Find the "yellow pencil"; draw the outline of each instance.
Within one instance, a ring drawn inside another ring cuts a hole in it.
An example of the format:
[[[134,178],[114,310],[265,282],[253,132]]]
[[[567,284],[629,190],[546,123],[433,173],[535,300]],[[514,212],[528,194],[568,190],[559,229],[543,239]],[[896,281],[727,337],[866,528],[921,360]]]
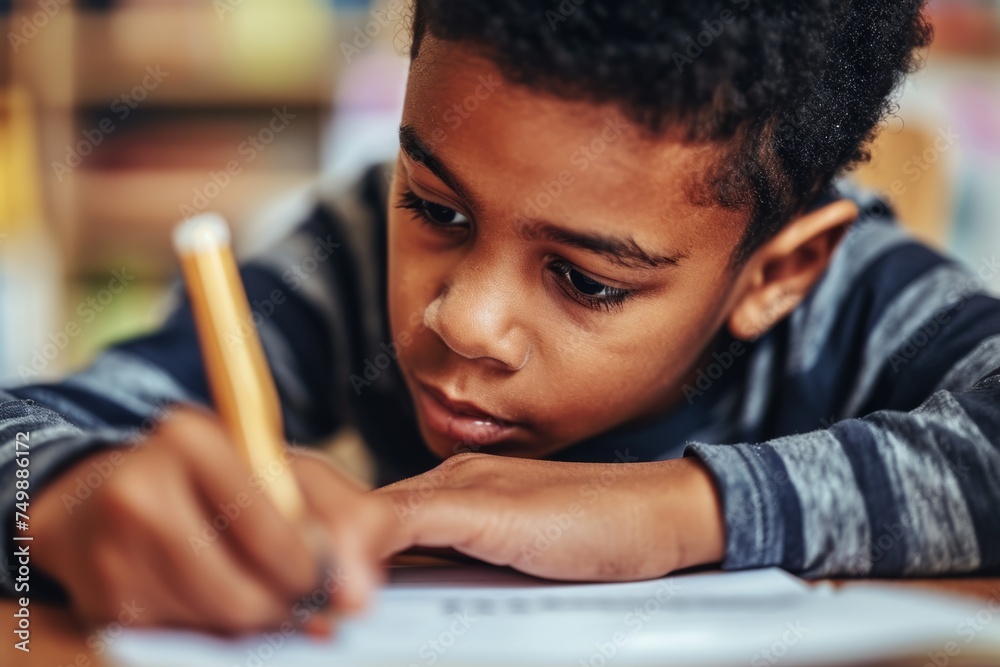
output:
[[[253,471],[265,479],[268,494],[287,518],[297,521],[304,516],[305,504],[291,471],[281,456],[285,445],[279,399],[258,335],[251,319],[251,311],[232,250],[230,232],[225,220],[217,214],[203,214],[184,221],[174,230],[173,239],[190,299],[210,389],[220,417],[241,450]]]

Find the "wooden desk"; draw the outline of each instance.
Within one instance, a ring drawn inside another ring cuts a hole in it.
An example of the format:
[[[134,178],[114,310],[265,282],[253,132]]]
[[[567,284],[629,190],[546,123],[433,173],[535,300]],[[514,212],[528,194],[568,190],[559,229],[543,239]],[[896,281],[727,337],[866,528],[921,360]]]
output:
[[[31,604],[31,653],[27,654],[13,648],[13,614],[17,607],[13,601],[4,598],[0,603],[0,610],[3,644],[0,654],[0,665],[8,667],[99,667],[105,664],[94,651],[103,645],[102,638],[96,631],[82,627],[66,609],[38,604]],[[927,589],[954,593],[1000,604],[1000,577],[988,578],[957,578],[899,580],[833,580],[833,584],[838,587],[855,585],[860,582],[876,581],[892,586]],[[948,667],[959,665],[1000,665],[1000,656],[978,662],[974,660],[970,663],[967,656],[958,656],[961,660],[949,659]],[[926,656],[918,662],[898,663],[918,666],[933,664]],[[112,627],[104,630],[111,633],[116,629]],[[992,622],[1000,623],[1000,616]]]

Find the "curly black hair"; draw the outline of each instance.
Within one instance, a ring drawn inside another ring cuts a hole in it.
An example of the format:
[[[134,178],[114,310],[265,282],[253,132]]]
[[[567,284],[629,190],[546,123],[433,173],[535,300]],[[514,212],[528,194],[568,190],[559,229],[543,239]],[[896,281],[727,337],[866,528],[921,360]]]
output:
[[[738,265],[797,213],[817,199],[838,175],[869,158],[866,148],[886,116],[894,112],[892,95],[906,75],[919,67],[918,49],[929,44],[933,32],[923,11],[925,0],[442,0],[414,0],[411,57],[416,59],[424,34],[469,45],[496,64],[507,79],[566,99],[619,104],[624,114],[654,136],[679,129],[688,140],[714,142],[723,148],[717,168],[690,193],[693,201],[746,211],[750,221],[734,256]]]

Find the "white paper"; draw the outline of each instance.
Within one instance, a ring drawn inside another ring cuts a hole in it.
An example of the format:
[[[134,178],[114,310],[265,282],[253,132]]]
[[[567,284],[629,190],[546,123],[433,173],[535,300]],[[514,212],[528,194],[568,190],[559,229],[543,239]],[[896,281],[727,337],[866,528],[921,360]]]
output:
[[[839,591],[814,587],[778,569],[690,574],[643,582],[612,584],[562,584],[540,581],[495,567],[397,569],[368,616],[343,624],[334,640],[317,640],[294,634],[275,633],[230,640],[176,631],[127,631],[110,646],[112,664],[130,667],[221,666],[263,667],[344,665],[412,667],[558,665],[581,667],[689,665],[816,665],[909,656],[934,664],[928,655],[939,651],[951,666],[974,656],[993,655],[1000,664],[1000,599],[992,603],[872,584],[858,584]],[[958,653],[944,653],[948,645]],[[990,613],[992,623],[981,622]]]

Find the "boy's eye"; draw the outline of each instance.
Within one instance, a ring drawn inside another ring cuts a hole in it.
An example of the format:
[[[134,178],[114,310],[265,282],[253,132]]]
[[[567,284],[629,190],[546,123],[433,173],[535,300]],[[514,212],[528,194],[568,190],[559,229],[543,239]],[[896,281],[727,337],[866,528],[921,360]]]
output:
[[[609,287],[586,276],[574,269],[570,268],[565,274],[572,286],[582,293],[589,296],[604,296]]]
[[[397,207],[414,211],[426,221],[432,224],[443,227],[458,227],[468,224],[469,220],[465,216],[454,209],[416,196],[412,191],[406,190],[401,195]]]
[[[421,200],[423,204],[423,210],[430,219],[439,224],[451,225],[454,224],[463,224],[469,221],[463,215],[448,207],[425,200]]]
[[[630,298],[634,295],[633,291],[606,285],[586,275],[564,260],[556,259],[550,265],[550,269],[557,277],[564,292],[576,301],[590,308],[610,310],[614,308],[618,309]]]

